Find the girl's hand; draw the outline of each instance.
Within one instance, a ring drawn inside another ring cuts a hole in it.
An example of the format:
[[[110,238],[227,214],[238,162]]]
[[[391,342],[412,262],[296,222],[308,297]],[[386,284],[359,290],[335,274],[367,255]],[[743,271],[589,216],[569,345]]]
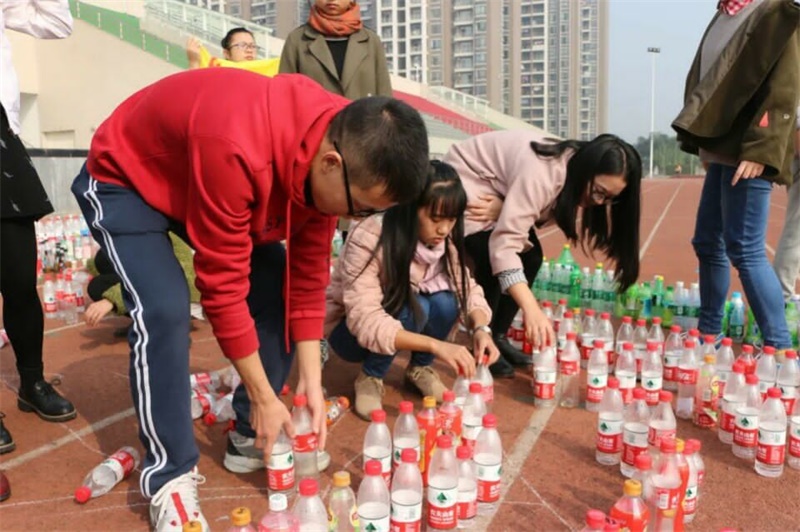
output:
[[[732,180],[731,186],[735,186],[740,179],[750,179],[760,177],[763,173],[764,169],[764,165],[760,163],[748,161],[741,161],[738,166],[737,170]]]
[[[432,352],[433,355],[447,363],[457,374],[461,371],[466,378],[470,379],[474,377],[476,365],[475,359],[466,347],[452,343],[436,340]]]
[[[109,300],[101,299],[101,300],[90,304],[86,310],[84,316],[86,323],[91,326],[95,326],[107,315],[113,310],[114,306]]]
[[[526,337],[531,343],[534,349],[540,349],[548,345],[555,345],[556,336],[549,320],[537,305],[529,309],[523,311],[523,321]]]
[[[473,352],[476,363],[480,363],[484,356],[488,356],[488,361],[487,365],[491,365],[498,360],[500,353],[490,334],[483,330],[476,330],[473,335]]]
[[[479,222],[494,222],[498,220],[503,204],[503,200],[499,197],[495,195],[481,195],[477,201],[468,203],[466,211],[466,217],[471,220]]]
[[[202,45],[200,41],[195,37],[191,36],[189,39],[186,46],[186,51],[187,57],[189,64],[190,69],[198,68],[200,65],[200,52]]]

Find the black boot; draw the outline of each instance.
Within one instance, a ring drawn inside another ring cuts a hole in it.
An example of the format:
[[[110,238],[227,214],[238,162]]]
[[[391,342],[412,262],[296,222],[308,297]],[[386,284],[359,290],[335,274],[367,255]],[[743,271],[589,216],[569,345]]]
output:
[[[513,378],[515,374],[514,368],[501,356],[500,356],[497,361],[489,366],[489,370],[493,377],[498,378]]]
[[[509,341],[505,335],[494,335],[494,341],[500,352],[502,357],[510,364],[513,366],[523,367],[532,365],[532,357],[515,348]]]
[[[15,448],[15,443],[12,436],[9,431],[5,427],[2,419],[4,416],[4,414],[0,413],[0,454],[4,454],[13,451]]]
[[[51,384],[44,380],[40,380],[31,385],[21,385],[18,400],[18,408],[24,412],[35,412],[43,419],[47,421],[59,422],[71,420],[75,418],[77,414],[75,407],[72,403],[55,391]]]

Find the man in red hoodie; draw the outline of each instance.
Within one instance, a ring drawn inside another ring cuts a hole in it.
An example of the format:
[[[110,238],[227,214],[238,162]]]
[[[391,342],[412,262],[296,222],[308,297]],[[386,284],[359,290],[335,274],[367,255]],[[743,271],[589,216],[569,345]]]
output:
[[[360,217],[417,198],[429,163],[427,134],[420,114],[402,102],[381,96],[352,102],[323,90],[316,82],[297,74],[269,78],[237,69],[202,69],[175,74],[139,91],[120,105],[95,133],[87,163],[71,187],[98,243],[106,250],[123,282],[125,302],[133,321],[130,335],[130,383],[146,454],[140,481],[142,493],[151,499],[150,516],[156,530],[180,530],[185,520],[199,519],[207,529],[197,498],[197,449],[190,412],[188,288],[166,232],[181,233],[196,251],[194,261],[202,303],[220,347],[243,378],[233,404],[237,413],[236,434],[260,450],[258,456],[236,456],[246,442],[228,449],[235,467],[262,467],[280,430],[294,436],[290,413],[277,396],[291,369],[293,346],[299,361],[299,392],[307,395],[320,448],[325,444],[325,407],[321,387],[320,349],[330,262],[330,247],[337,215]]]

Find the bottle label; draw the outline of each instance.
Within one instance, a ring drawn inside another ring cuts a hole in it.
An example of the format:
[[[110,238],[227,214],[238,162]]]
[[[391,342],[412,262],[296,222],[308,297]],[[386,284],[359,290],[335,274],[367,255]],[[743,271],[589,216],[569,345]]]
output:
[[[622,459],[625,464],[633,466],[637,456],[648,449],[648,434],[647,429],[643,430],[632,430],[629,428],[624,428],[623,433]]]
[[[441,529],[450,529],[456,526],[456,508],[458,493],[457,487],[446,489],[442,489],[429,485],[427,491],[428,510],[427,511],[427,523],[430,528]],[[362,526],[362,530],[365,530]]]
[[[758,442],[756,460],[766,465],[780,465],[784,463],[786,444],[786,430],[776,431],[760,428],[758,431]]]
[[[564,376],[568,376],[577,375],[578,373],[579,364],[578,361],[572,360],[566,361],[561,359],[560,366],[560,373]]]
[[[294,459],[293,453],[290,449],[282,453],[271,453],[267,466],[268,488],[271,491],[285,491],[294,487],[295,482]]]
[[[587,392],[586,401],[589,403],[598,403],[602,400],[607,384],[607,373],[601,373],[599,374],[587,374]]]
[[[458,495],[457,510],[457,516],[459,520],[464,520],[474,518],[477,514],[477,488],[466,491],[459,491]]]
[[[694,514],[697,510],[698,494],[698,485],[689,485],[686,490],[685,495],[682,506],[684,515],[690,515]]]
[[[201,417],[210,412],[211,408],[211,403],[210,399],[211,395],[208,393],[203,393],[199,387],[195,392],[196,399],[202,410]]]
[[[678,378],[678,366],[681,356],[673,354],[667,354],[664,356],[663,373],[663,378],[668,382],[676,382]]]
[[[795,403],[798,397],[798,387],[785,385],[779,385],[782,392],[781,402],[783,402],[787,415],[791,415],[793,411]]]
[[[774,386],[776,384],[773,382],[769,382],[764,380],[760,380],[759,383],[759,389],[761,396],[762,403],[764,401],[766,397],[767,391],[769,388]]]
[[[735,413],[742,404],[738,402],[732,402],[727,399],[723,399],[722,419],[720,425],[720,430],[732,433],[735,428],[735,420],[736,418]]]
[[[402,452],[404,448],[393,446],[394,450],[393,455],[393,465],[395,469],[401,462]],[[419,460],[420,457],[420,446],[419,445],[412,447],[408,447],[415,451]]]
[[[679,495],[679,488],[665,488],[655,487],[655,497],[657,508],[660,510],[676,510],[678,505]]]
[[[500,463],[487,465],[476,463],[477,469],[477,500],[480,502],[495,502],[499,499],[500,489],[500,483],[502,471],[502,466]]]
[[[716,400],[708,401],[710,400],[704,400],[702,402],[695,404],[695,410],[693,420],[694,424],[702,428],[713,428],[716,424]],[[705,398],[705,393],[703,395]]]
[[[103,461],[102,465],[106,466],[113,472],[115,479],[115,484],[119,482],[129,475],[135,466],[135,461],[133,456],[125,450],[119,450]]]
[[[670,439],[674,438],[676,434],[676,428],[668,429],[658,429],[654,427],[650,426],[648,433],[648,444],[657,448],[660,448],[660,444],[663,439]]]
[[[662,376],[642,377],[642,386],[646,393],[646,401],[649,406],[656,406],[659,400],[659,394],[662,389],[663,384],[663,380]]]
[[[390,519],[388,515],[384,517],[376,519],[368,519],[362,516],[359,516],[360,525],[360,529],[365,532],[390,532]]]
[[[738,413],[735,418],[735,424],[733,434],[733,443],[738,446],[748,448],[752,448],[756,447],[758,436],[758,421],[759,417],[757,412],[751,415]]]
[[[555,370],[551,369],[538,369],[534,368],[534,394],[536,398],[547,400],[555,398],[555,390],[557,374]]]
[[[789,455],[795,458],[800,458],[800,416],[793,416],[790,421],[789,428],[790,433],[789,436]]]
[[[330,505],[327,507],[328,517],[328,529],[331,531],[336,531],[339,526],[339,517],[334,513],[333,509]],[[348,519],[352,528],[357,531],[359,528],[359,516],[355,504],[351,506]]]
[[[492,385],[482,387],[482,398],[485,403],[490,403],[493,401],[494,393],[493,383]]]
[[[312,452],[317,450],[317,435],[312,432],[305,434],[295,436],[293,444],[293,449],[295,453],[305,453]]]
[[[591,352],[593,349],[593,341],[595,337],[594,335],[581,335],[580,347],[581,355],[581,359],[585,361],[589,360]]]
[[[679,367],[677,373],[677,379],[680,384],[692,385],[697,383],[698,373],[699,373],[698,369],[694,368],[685,368]]]
[[[392,500],[391,509],[391,532],[421,532],[422,506],[422,499],[418,503],[412,504],[405,504]]]
[[[598,422],[596,441],[596,450],[602,453],[613,454],[622,452],[623,430],[623,420],[607,420],[600,416]]]

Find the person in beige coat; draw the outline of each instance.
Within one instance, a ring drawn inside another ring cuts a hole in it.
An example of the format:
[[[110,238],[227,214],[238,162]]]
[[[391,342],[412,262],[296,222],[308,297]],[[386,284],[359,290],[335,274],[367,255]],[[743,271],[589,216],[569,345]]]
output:
[[[382,408],[383,381],[398,351],[409,350],[413,353],[404,377],[425,396],[434,396],[440,402],[446,388],[431,365],[438,358],[469,379],[474,375],[476,362],[493,363],[499,355],[488,327],[492,314],[481,290],[464,265],[464,214],[468,197],[456,172],[450,165],[433,160],[424,192],[418,202],[394,207],[384,214],[371,216],[356,224],[334,270],[326,296],[326,316],[324,332],[332,349],[343,359],[362,364],[362,370],[355,382],[355,411],[362,418],[369,419],[371,411]],[[472,332],[473,354],[465,347],[446,340],[459,318]]]

